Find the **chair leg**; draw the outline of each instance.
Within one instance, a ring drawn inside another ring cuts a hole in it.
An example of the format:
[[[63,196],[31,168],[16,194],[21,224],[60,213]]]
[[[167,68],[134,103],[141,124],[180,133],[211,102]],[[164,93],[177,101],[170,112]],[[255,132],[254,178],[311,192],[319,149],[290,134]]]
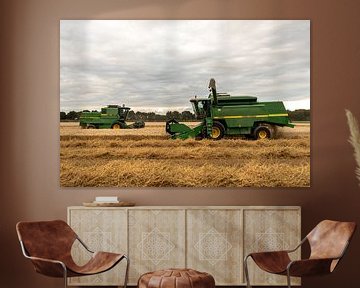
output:
[[[64,274],[63,272],[64,278],[63,276],[64,280],[64,288],[67,288],[68,287],[67,282],[67,271],[66,266],[62,264],[63,270],[64,268]]]
[[[125,275],[124,284],[123,288],[127,288],[127,284],[128,280],[129,268],[130,260],[125,254],[124,258],[126,259],[126,270]]]
[[[290,276],[289,269],[287,269],[287,280],[288,288],[291,288],[291,280]]]
[[[247,255],[244,259],[244,270],[245,276],[247,287],[247,288],[251,288],[249,277],[248,269],[247,260],[250,255]]]

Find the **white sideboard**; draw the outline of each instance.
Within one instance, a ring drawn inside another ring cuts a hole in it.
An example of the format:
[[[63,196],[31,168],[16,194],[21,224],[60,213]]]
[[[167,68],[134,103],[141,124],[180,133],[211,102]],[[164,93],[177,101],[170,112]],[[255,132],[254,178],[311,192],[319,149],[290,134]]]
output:
[[[130,261],[129,285],[136,285],[140,275],[146,272],[167,268],[189,268],[210,273],[214,276],[217,285],[246,285],[243,270],[243,259],[246,254],[257,251],[278,250],[294,248],[301,241],[301,208],[297,206],[154,206],[92,208],[77,206],[68,208],[68,223],[86,244],[93,250],[99,250],[129,254]],[[70,278],[69,285],[122,285],[125,268],[125,263],[121,263],[117,267],[105,273],[92,276]],[[266,273],[257,268],[252,261],[249,261],[250,280],[253,285],[286,285],[286,277]],[[75,244],[72,251],[74,259],[79,263],[83,263],[88,260],[88,255],[81,245]],[[299,285],[301,280],[294,278],[291,283]],[[300,249],[293,256],[300,259]]]

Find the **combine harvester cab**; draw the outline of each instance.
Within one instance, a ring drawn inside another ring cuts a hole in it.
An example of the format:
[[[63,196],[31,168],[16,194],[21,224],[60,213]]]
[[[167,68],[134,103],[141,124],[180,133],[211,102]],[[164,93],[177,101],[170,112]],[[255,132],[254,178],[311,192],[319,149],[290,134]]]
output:
[[[285,126],[293,128],[294,126],[290,121],[289,116],[282,101],[262,102],[258,102],[257,97],[251,96],[231,96],[225,93],[216,93],[215,79],[211,79],[209,84],[210,94],[208,98],[194,98],[190,100],[192,104],[194,112],[198,120],[202,120],[200,124],[193,128],[183,124],[179,123],[175,120],[169,120],[166,124],[166,132],[170,134],[172,139],[203,138],[208,138],[216,140],[222,139],[225,136],[244,136],[248,138],[259,139],[272,139],[276,134],[277,127],[283,127]]]
[[[126,123],[127,118],[130,108],[128,107],[116,105],[108,105],[107,107],[101,108],[101,112],[91,112],[83,111],[80,117],[80,124],[81,128],[88,129],[100,129],[105,128],[110,129],[108,128],[115,129],[124,129],[141,128],[145,127],[144,121],[137,121],[130,125]]]

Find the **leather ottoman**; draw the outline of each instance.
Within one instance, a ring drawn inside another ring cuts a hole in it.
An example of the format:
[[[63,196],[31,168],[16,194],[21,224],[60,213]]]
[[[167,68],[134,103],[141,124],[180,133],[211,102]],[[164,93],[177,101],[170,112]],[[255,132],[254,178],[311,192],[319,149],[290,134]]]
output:
[[[167,270],[162,270],[151,272],[146,273],[141,276],[138,281],[138,288],[215,288],[215,281],[212,275],[204,272],[200,272],[195,270],[189,269],[165,269]]]

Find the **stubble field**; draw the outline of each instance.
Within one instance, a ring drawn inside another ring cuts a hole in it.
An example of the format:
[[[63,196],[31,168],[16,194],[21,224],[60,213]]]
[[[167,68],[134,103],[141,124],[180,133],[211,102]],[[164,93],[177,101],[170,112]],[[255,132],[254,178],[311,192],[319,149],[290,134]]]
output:
[[[171,140],[165,133],[165,123],[155,122],[147,122],[144,129],[122,129],[118,130],[106,129],[81,129],[77,123],[60,123],[60,185],[66,187],[168,187],[305,187],[310,185],[310,124],[299,124],[294,129],[288,128],[279,128],[277,139],[257,141],[247,140],[236,138],[225,138],[219,141],[207,140]]]

